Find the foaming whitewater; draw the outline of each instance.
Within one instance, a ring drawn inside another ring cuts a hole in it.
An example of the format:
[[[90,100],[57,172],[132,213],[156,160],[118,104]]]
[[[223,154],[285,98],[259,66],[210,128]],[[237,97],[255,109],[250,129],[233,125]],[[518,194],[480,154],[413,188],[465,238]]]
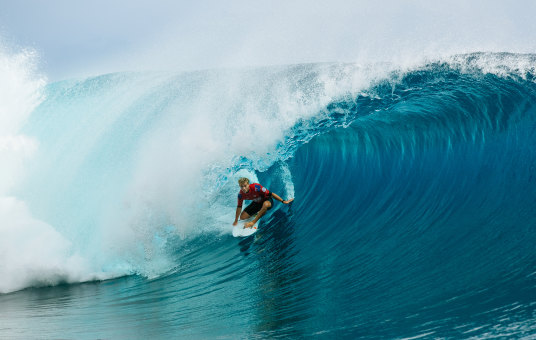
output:
[[[14,78],[22,84],[8,99],[26,104],[9,104],[1,116],[11,122],[2,133],[2,162],[6,164],[1,184],[2,243],[1,292],[10,292],[29,287],[126,277],[101,283],[66,286],[74,303],[39,301],[49,310],[67,311],[85,336],[122,338],[158,336],[294,338],[318,337],[529,337],[535,335],[535,280],[536,136],[536,59],[535,55],[473,53],[408,65],[311,64],[239,70],[218,70],[187,73],[117,73],[47,84],[32,71],[32,58],[4,54]],[[236,239],[231,236],[238,187],[235,179],[244,175],[284,197],[296,197],[292,206],[276,205],[261,221],[260,230],[251,238]],[[60,287],[9,294],[31,299],[34,291],[64,295]],[[40,321],[58,323],[62,319],[53,313]],[[9,330],[17,321],[1,314]],[[57,337],[62,331],[48,330],[44,336]],[[109,320],[119,321],[124,327],[109,326]],[[25,310],[16,304],[15,314]]]
[[[35,285],[49,285],[61,282],[76,282],[106,277],[90,274],[88,263],[77,254],[76,248],[50,224],[34,216],[24,199],[15,194],[16,188],[24,179],[27,173],[28,164],[39,150],[39,140],[21,132],[31,113],[44,99],[43,93],[46,81],[35,72],[35,54],[31,51],[24,51],[16,53],[0,50],[0,157],[2,165],[0,171],[0,242],[0,277],[0,292],[4,293]]]

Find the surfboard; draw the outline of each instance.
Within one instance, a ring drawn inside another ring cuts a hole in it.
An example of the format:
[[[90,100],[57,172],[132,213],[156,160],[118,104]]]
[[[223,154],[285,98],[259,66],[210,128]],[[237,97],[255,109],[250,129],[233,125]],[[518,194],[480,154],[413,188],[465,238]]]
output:
[[[258,221],[250,228],[244,228],[245,224],[251,221],[256,217],[254,216],[253,216],[248,219],[244,220],[239,220],[236,226],[233,227],[233,229],[232,233],[234,237],[244,237],[249,236],[253,234],[258,231]]]

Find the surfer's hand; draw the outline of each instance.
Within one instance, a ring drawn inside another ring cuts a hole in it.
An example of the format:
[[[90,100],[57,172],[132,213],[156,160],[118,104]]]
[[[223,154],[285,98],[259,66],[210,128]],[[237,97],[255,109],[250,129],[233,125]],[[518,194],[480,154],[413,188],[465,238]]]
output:
[[[255,224],[253,222],[249,222],[245,224],[244,228],[250,228]]]
[[[282,201],[282,203],[287,204],[291,203],[294,199],[293,197],[292,199],[288,200]]]
[[[236,226],[237,225],[237,221],[234,221],[233,224],[233,226]]]

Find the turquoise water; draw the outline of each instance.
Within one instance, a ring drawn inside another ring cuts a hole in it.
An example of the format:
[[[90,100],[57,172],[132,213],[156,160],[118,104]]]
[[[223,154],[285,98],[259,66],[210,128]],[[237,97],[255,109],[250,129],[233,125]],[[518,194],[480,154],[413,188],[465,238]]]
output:
[[[14,152],[26,152],[21,166],[11,174],[18,180],[0,194],[3,216],[12,247],[6,248],[0,299],[0,338],[305,338],[407,338],[533,337],[536,333],[535,318],[536,139],[536,88],[534,55],[496,54],[471,54],[403,69],[390,65],[313,64],[238,71],[209,71],[184,74],[124,73],[53,83],[36,89],[42,96],[17,130]],[[292,206],[277,205],[261,221],[258,233],[240,240],[231,236],[238,187],[236,178],[246,175],[283,197],[295,197]]]

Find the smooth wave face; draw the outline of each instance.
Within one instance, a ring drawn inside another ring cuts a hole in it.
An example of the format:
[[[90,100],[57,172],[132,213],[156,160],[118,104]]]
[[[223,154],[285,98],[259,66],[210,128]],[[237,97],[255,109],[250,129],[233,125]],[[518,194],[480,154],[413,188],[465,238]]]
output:
[[[26,230],[54,229],[69,263],[46,263],[46,259],[57,261],[57,253],[47,253],[42,263],[18,266],[20,281],[2,280],[4,292],[35,286],[123,277],[118,279],[25,290],[0,296],[4,334],[20,336],[109,338],[156,337],[364,338],[443,337],[530,337],[536,334],[535,234],[536,222],[536,57],[532,55],[472,54],[402,70],[386,64],[367,68],[354,65],[305,65],[238,72],[206,72],[170,76],[163,74],[115,74],[73,82],[54,83],[46,87],[46,97],[18,133],[34,139],[36,148],[19,183],[8,192],[22,205],[16,213],[31,220]],[[278,205],[261,221],[260,230],[252,237],[237,240],[230,235],[237,189],[236,177],[248,175],[281,196],[296,198],[291,206]],[[22,327],[17,322],[30,318],[34,327]],[[20,246],[30,247],[19,237]]]
[[[386,336],[412,335],[399,331],[409,327],[415,335],[459,337],[500,335],[511,336],[534,334],[534,251],[536,215],[535,88],[532,79],[506,79],[491,75],[462,74],[443,65],[434,65],[429,69],[409,73],[397,84],[384,92],[383,85],[376,89],[381,97],[379,103],[364,97],[330,104],[328,110],[359,116],[347,129],[339,128],[316,138],[298,151],[291,163],[296,192],[304,193],[304,199],[297,201],[293,218],[296,228],[298,248],[303,250],[298,263],[314,263],[313,291],[331,292],[313,304],[324,314],[318,321],[325,329],[338,328],[340,334],[366,336],[382,334]],[[374,108],[363,116],[362,106]],[[337,314],[341,310],[358,312]],[[356,326],[350,332],[347,325]]]

